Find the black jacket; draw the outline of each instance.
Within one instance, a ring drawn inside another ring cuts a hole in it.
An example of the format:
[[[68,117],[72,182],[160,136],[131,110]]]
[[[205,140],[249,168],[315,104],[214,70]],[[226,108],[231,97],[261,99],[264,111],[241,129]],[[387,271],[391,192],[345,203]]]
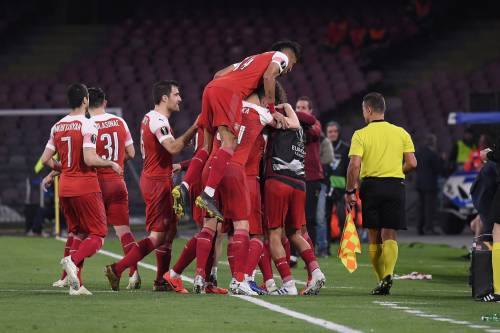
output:
[[[417,190],[428,192],[433,192],[438,190],[438,180],[439,176],[442,172],[442,161],[440,157],[437,152],[431,149],[427,145],[417,150],[416,154],[416,158],[418,162],[418,167],[416,171],[417,175]]]

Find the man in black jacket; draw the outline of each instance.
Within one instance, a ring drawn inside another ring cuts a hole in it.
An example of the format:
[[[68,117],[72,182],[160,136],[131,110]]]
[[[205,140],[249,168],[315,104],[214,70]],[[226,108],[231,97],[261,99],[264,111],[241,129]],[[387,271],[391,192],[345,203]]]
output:
[[[417,159],[419,162],[419,167],[416,171],[417,175],[417,189],[419,196],[419,212],[418,235],[424,235],[425,233],[435,235],[440,234],[434,230],[434,223],[438,202],[438,178],[441,173],[442,167],[442,162],[440,157],[436,150],[437,142],[436,136],[432,134],[428,134],[425,141],[425,145],[418,150],[416,154]]]

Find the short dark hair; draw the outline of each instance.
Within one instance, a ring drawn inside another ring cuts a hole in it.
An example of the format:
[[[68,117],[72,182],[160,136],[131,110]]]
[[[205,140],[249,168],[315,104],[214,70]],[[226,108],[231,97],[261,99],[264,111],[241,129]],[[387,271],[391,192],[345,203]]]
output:
[[[69,86],[67,90],[67,96],[69,107],[72,109],[78,108],[82,105],[84,98],[89,96],[87,88],[84,84],[80,83],[74,83]]]
[[[89,108],[93,109],[102,106],[106,98],[104,91],[101,88],[97,87],[91,87],[88,89],[89,97]]]
[[[386,109],[386,105],[385,100],[382,94],[376,92],[372,92],[370,93],[369,93],[363,97],[363,103],[371,108],[376,112],[380,113],[384,113]]]
[[[300,44],[294,41],[288,40],[281,40],[276,42],[271,46],[271,50],[274,51],[282,51],[285,49],[289,49],[293,51],[297,60],[297,62],[300,62],[302,55],[302,48]]]
[[[326,128],[328,128],[332,126],[338,127],[337,128],[339,132],[341,128],[341,127],[339,123],[335,121],[331,121],[326,124]]]
[[[153,99],[155,105],[158,105],[161,101],[163,95],[165,95],[169,96],[172,90],[172,87],[176,87],[179,88],[179,84],[177,81],[173,80],[163,80],[155,83],[154,83],[152,91]]]
[[[287,101],[287,96],[285,91],[282,85],[277,81],[276,80],[275,91],[275,103],[278,104],[286,103]],[[262,83],[258,88],[256,92],[260,100],[262,100],[263,99],[265,95],[265,91],[264,86]]]
[[[311,98],[307,96],[302,96],[297,99],[297,103],[299,101],[306,101],[308,104],[308,108],[312,110],[313,108],[313,104]]]

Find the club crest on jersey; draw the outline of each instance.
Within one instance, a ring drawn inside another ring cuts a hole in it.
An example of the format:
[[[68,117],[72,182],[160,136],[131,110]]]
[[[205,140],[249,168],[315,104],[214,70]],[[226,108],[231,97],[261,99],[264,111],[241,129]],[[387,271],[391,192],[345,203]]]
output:
[[[160,130],[163,135],[168,135],[169,133],[169,131],[167,127],[166,126],[162,126]]]

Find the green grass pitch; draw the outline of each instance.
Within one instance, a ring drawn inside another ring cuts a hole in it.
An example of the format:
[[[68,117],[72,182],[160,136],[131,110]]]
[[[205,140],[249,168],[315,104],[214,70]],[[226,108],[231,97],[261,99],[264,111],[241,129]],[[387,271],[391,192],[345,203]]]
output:
[[[63,290],[50,287],[60,274],[59,260],[62,254],[64,243],[54,239],[0,237],[0,332],[138,332],[142,333],[163,332],[287,332],[325,332],[333,330],[286,315],[278,313],[235,297],[215,295],[180,295],[173,293],[153,293],[151,289],[154,271],[140,267],[143,286],[139,291],[129,292],[124,289],[126,281],[122,281],[122,292],[111,292],[102,272],[104,266],[115,260],[99,253],[86,261],[83,276],[86,287],[95,294],[88,297],[71,297]],[[466,253],[463,249],[421,244],[401,244],[396,274],[418,271],[433,274],[433,281],[395,281],[391,296],[372,296],[368,293],[376,284],[366,253],[358,256],[359,269],[350,275],[337,258],[321,259],[320,264],[327,278],[327,288],[322,290],[320,295],[312,297],[258,297],[266,302],[282,306],[287,309],[364,332],[500,332],[500,323],[481,321],[481,315],[500,312],[500,305],[473,302],[467,283],[468,263],[459,257]],[[228,265],[219,264],[219,280],[221,286],[227,286],[229,279]],[[121,248],[118,240],[107,240],[104,249],[121,255]],[[302,262],[293,272],[295,279],[305,281],[306,275]],[[185,240],[175,239],[173,261],[177,258]],[[154,264],[154,255],[150,255],[143,262]],[[192,264],[185,273],[192,278],[193,268]]]

